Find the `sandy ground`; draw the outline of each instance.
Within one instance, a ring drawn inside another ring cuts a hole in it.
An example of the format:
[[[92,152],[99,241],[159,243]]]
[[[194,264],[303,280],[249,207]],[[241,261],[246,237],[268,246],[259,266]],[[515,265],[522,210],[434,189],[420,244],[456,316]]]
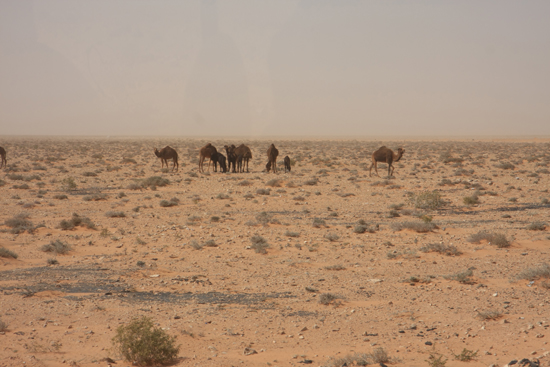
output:
[[[253,154],[249,173],[198,173],[198,151],[208,140],[176,139],[65,139],[20,137],[0,139],[8,154],[8,167],[0,170],[0,245],[18,258],[0,257],[0,318],[5,330],[0,333],[0,366],[107,366],[109,357],[119,366],[131,366],[111,348],[116,329],[139,316],[148,316],[182,344],[176,366],[303,366],[340,366],[363,354],[373,357],[387,354],[386,366],[430,366],[430,356],[447,359],[446,366],[503,366],[516,358],[540,359],[540,366],[550,366],[550,280],[541,276],[544,263],[550,263],[550,236],[547,225],[550,212],[550,145],[548,141],[429,141],[289,140],[273,141],[279,150],[278,174],[264,172],[269,141],[211,140],[219,150],[225,144],[249,144]],[[380,164],[380,177],[369,177],[370,154],[381,145],[406,151],[395,167],[394,177],[388,180],[386,165]],[[179,152],[180,172],[164,169],[152,150],[169,144]],[[470,238],[481,231],[504,236],[511,245],[499,248],[494,242]],[[45,245],[57,242],[71,246],[66,255],[45,251]],[[146,180],[156,176],[168,180],[166,186],[145,186]],[[74,212],[95,229],[84,225],[68,228]],[[282,158],[288,154],[294,163],[291,173],[283,172]],[[464,352],[478,352],[470,362],[458,361],[456,356]],[[452,254],[431,250],[446,247]],[[245,356],[245,347],[258,352]]]

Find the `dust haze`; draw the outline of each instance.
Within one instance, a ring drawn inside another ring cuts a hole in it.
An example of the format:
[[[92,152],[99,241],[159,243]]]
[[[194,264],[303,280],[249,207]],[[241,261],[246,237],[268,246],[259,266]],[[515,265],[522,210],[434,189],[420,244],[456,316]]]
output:
[[[379,1],[184,1],[0,1],[0,135],[23,135],[252,136],[370,136],[549,135],[550,107],[550,25],[547,21],[550,3],[541,1],[519,2],[510,1],[454,2],[421,1],[402,3]]]

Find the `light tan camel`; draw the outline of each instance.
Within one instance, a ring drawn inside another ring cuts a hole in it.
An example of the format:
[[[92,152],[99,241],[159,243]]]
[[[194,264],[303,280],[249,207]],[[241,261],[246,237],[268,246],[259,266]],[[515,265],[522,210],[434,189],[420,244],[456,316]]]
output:
[[[173,171],[175,167],[177,172],[179,168],[178,157],[178,153],[174,149],[169,146],[165,147],[159,151],[155,147],[154,152],[157,157],[161,159],[161,170],[163,167],[165,163],[168,169],[168,165],[167,160],[169,159],[173,159],[173,166],[172,171]]]
[[[270,165],[271,170],[275,173],[277,172],[276,161],[279,152],[278,151],[274,145],[275,144],[271,144],[267,151],[268,160],[268,164]]]
[[[377,177],[379,176],[377,168],[377,162],[383,162],[388,164],[388,177],[391,177],[394,171],[393,162],[398,162],[402,157],[405,150],[401,148],[398,148],[397,154],[390,149],[384,146],[381,147],[372,154],[372,163],[369,169],[369,176],[371,176],[371,171],[374,165]]]
[[[199,164],[199,172],[204,172],[203,169],[203,163],[206,158],[211,159],[208,163],[208,172],[209,170],[211,160],[212,162],[212,157],[216,158],[217,154],[217,149],[209,143],[200,149]]]
[[[249,147],[243,144],[240,145],[240,146],[234,149],[234,152],[237,157],[238,163],[237,171],[240,172],[244,172],[244,169],[243,160],[246,165],[246,172],[250,172],[248,167],[249,161],[252,157],[252,155],[251,151]],[[240,156],[242,159],[239,159]]]
[[[2,147],[0,147],[0,155],[1,159],[0,168],[2,168],[2,166],[6,166],[7,168],[6,152],[4,148]]]

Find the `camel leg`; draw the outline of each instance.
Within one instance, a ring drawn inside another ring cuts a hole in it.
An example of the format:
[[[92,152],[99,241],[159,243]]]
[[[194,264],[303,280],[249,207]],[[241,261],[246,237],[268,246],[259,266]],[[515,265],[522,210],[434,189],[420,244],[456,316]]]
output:
[[[372,163],[369,169],[369,177],[371,177],[372,171],[373,166],[374,168],[374,163]]]
[[[377,176],[380,177],[377,169],[377,163],[375,160],[374,165],[375,171]]]
[[[200,156],[199,161],[199,173],[202,173],[202,169],[204,158],[203,156]]]

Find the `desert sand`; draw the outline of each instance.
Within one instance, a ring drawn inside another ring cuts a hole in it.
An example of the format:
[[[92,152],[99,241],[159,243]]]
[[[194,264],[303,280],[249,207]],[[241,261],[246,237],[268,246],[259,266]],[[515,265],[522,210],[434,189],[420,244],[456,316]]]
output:
[[[7,167],[0,169],[0,247],[17,256],[0,258],[0,366],[131,366],[113,350],[112,339],[117,328],[140,316],[148,316],[182,345],[175,366],[352,366],[362,358],[370,365],[429,366],[438,358],[450,366],[503,366],[515,359],[540,359],[540,366],[550,366],[550,271],[550,235],[547,228],[550,211],[550,142],[544,139],[504,140],[286,140],[141,138],[51,138],[3,137],[0,142],[7,152]],[[198,172],[198,149],[209,141],[221,151],[224,145],[245,143],[253,150],[249,173]],[[386,164],[379,164],[380,177],[368,175],[372,152],[381,146],[406,149],[388,180]],[[153,150],[169,145],[179,152],[179,172],[163,168]],[[266,173],[267,149],[272,142],[279,149],[278,173]],[[283,156],[292,158],[292,172],[284,173]],[[472,357],[470,361],[459,361],[461,353]],[[50,251],[56,243],[67,251]]]

